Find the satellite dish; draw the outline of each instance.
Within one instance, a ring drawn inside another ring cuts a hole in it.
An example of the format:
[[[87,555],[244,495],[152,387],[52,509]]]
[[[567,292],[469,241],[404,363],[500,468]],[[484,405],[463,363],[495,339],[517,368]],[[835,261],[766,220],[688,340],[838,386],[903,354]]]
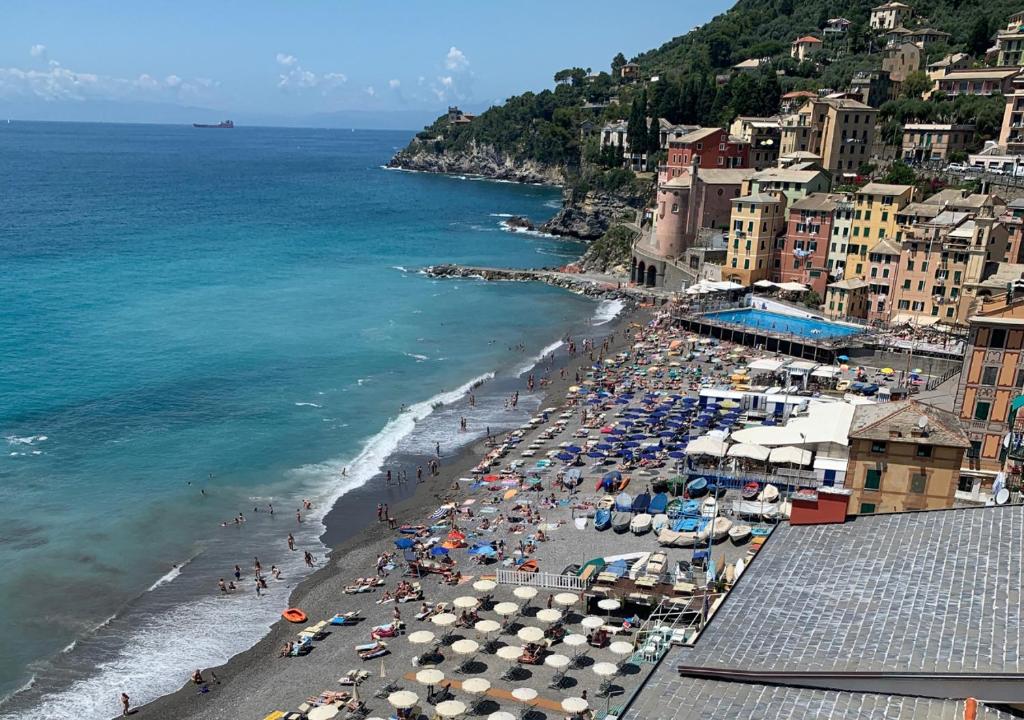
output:
[[[917,425],[921,430],[926,430],[928,426],[929,422],[928,417],[923,415],[918,418]]]
[[[1009,500],[1010,496],[1009,490],[1004,487],[997,492],[995,497],[995,501],[997,505],[1002,505],[1006,504]]]

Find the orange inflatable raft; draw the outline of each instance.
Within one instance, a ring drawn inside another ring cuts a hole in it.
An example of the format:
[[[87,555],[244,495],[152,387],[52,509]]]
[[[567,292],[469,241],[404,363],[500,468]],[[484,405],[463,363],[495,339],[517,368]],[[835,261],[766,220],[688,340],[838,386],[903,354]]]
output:
[[[282,617],[288,621],[294,623],[303,623],[307,621],[307,615],[299,609],[295,608],[290,608],[282,612]]]

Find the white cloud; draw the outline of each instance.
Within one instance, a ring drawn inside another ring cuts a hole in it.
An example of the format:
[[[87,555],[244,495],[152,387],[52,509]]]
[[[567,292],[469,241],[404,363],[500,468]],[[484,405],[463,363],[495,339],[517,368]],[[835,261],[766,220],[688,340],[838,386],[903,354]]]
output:
[[[279,52],[276,56],[276,61],[281,67],[281,72],[278,77],[278,88],[285,91],[292,89],[301,90],[320,87],[325,93],[330,89],[346,83],[348,78],[345,74],[337,72],[327,73],[321,75],[303,68],[296,56]]]
[[[392,79],[390,80],[389,80],[388,84],[391,89],[398,89],[401,85],[401,84],[400,80],[396,79]]]
[[[364,92],[371,97],[373,97],[376,95],[376,91],[374,87],[372,85],[365,88]]]
[[[445,59],[445,66],[448,70],[457,71],[462,71],[468,68],[469,62],[464,53],[455,46],[451,46]]]
[[[150,74],[143,73],[132,79],[81,72],[63,66],[56,60],[48,60],[45,69],[28,69],[13,67],[0,67],[0,98],[21,97],[33,97],[51,102],[68,101],[82,102],[92,100],[159,99],[166,101],[209,99],[209,89],[219,85],[214,81],[190,82],[172,74],[162,81]]]
[[[46,46],[42,44],[35,44],[31,46],[30,51],[30,56],[37,58],[45,57],[47,52]]]

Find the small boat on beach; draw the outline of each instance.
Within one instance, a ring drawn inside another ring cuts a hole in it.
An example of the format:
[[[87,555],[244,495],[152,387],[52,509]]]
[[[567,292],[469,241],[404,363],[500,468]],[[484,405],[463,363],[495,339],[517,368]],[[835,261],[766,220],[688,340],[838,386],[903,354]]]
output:
[[[704,478],[698,478],[687,483],[686,488],[687,494],[692,498],[697,498],[706,494],[708,490],[708,481]]]
[[[655,533],[659,532],[664,528],[668,526],[669,520],[667,515],[663,513],[660,513],[652,516],[652,529]]]
[[[729,519],[722,516],[718,516],[700,531],[701,540],[707,540],[709,537],[712,541],[717,542],[725,538],[733,526],[733,522]]]
[[[632,508],[631,508],[634,513],[647,513],[651,500],[651,495],[647,492],[642,492],[633,499]]]
[[[760,485],[756,482],[749,482],[744,485],[741,490],[741,497],[745,500],[753,500],[757,498],[760,491]]]
[[[611,526],[613,531],[620,534],[628,531],[630,527],[631,517],[628,512],[616,512],[612,515]]]
[[[633,500],[632,496],[624,492],[620,492],[615,498],[615,509],[620,512],[631,512]]]
[[[669,519],[674,519],[682,516],[682,509],[685,501],[680,498],[676,498],[667,504],[666,513]]]
[[[611,511],[607,509],[600,509],[595,513],[594,520],[594,528],[599,531],[607,530],[611,525]]]
[[[719,504],[716,498],[709,496],[702,502],[700,512],[703,517],[714,517],[718,512]]]
[[[729,531],[729,539],[736,545],[741,545],[749,540],[751,536],[752,530],[751,526],[744,524],[735,524]]]
[[[759,501],[772,503],[777,501],[779,498],[779,491],[777,487],[771,484],[766,484],[759,494],[758,499]]]
[[[663,529],[658,535],[658,543],[665,547],[692,547],[697,541],[697,533],[693,532],[679,532],[667,529]]]
[[[751,532],[752,537],[757,538],[767,538],[771,533],[771,529],[767,527],[754,527]]]
[[[670,529],[676,532],[696,532],[700,525],[700,520],[695,517],[682,517],[673,522]]]
[[[651,531],[653,518],[652,516],[646,513],[642,513],[634,516],[630,524],[630,531],[637,535],[641,535]]]
[[[682,505],[681,512],[683,516],[696,516],[700,514],[700,509],[701,503],[697,500],[685,500]]]
[[[293,623],[303,623],[307,621],[307,615],[301,610],[297,608],[289,608],[282,612],[282,617],[286,620]]]
[[[758,501],[742,500],[735,500],[732,507],[734,515],[745,518],[762,519],[760,518],[771,519],[777,517],[777,505],[770,503],[763,503]]]
[[[666,513],[667,508],[669,501],[667,494],[663,493],[658,493],[652,497],[647,512],[653,515],[657,515],[661,513]]]

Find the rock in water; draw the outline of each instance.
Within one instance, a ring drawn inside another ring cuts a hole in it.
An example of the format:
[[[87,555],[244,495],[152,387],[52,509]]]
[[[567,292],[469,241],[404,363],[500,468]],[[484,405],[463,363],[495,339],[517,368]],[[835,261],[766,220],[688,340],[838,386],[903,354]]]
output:
[[[520,216],[514,216],[507,219],[504,224],[511,230],[535,230],[534,224],[527,218]]]

